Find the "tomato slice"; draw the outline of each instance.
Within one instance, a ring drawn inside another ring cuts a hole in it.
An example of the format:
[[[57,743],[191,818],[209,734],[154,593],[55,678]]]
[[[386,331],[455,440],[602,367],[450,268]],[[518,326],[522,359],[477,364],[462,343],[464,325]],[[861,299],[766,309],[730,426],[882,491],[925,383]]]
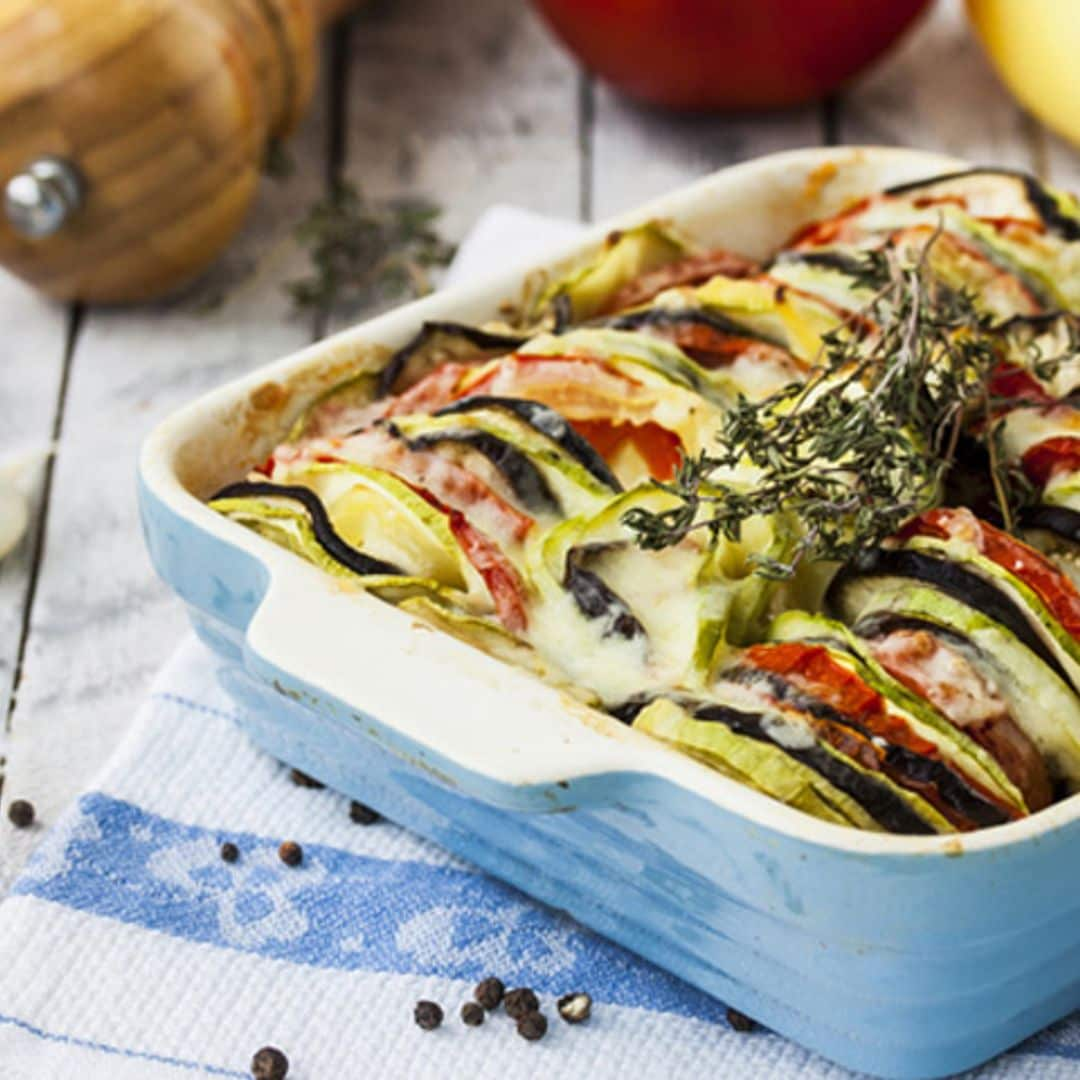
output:
[[[1064,472],[1075,472],[1080,470],[1080,437],[1070,436],[1056,436],[1035,444],[1024,453],[1021,459],[1021,465],[1026,475],[1037,485],[1045,486],[1052,477]]]
[[[458,388],[465,375],[472,369],[470,365],[454,362],[447,362],[434,369],[403,393],[389,400],[382,416],[394,416],[430,412],[455,400]]]
[[[572,420],[572,425],[610,465],[624,444],[630,443],[638,452],[654,479],[666,481],[673,479],[682,460],[682,442],[676,434],[651,421],[643,424],[615,423],[604,420]]]
[[[449,526],[469,561],[480,575],[491,597],[499,619],[507,629],[513,632],[522,632],[527,628],[526,591],[518,572],[495,543],[469,522],[463,513],[446,505],[427,489],[413,484],[408,485],[429,503],[447,516]]]
[[[1032,373],[1013,364],[1001,363],[993,370],[988,385],[988,391],[992,397],[1041,404],[1052,404],[1057,400],[1050,395]]]
[[[535,525],[535,519],[514,507],[472,471],[432,451],[411,449],[378,429],[370,429],[346,440],[323,439],[310,446],[307,452],[290,448],[286,459],[279,449],[278,456],[269,458],[270,471],[265,474],[272,476],[272,468],[277,462],[288,463],[306,458],[323,463],[355,463],[374,466],[393,473],[416,490],[423,488],[435,497],[468,515],[482,508],[488,523],[499,536],[506,535],[520,544]]]
[[[1039,552],[1008,534],[982,521],[966,509],[941,508],[924,512],[906,524],[897,535],[902,539],[921,536],[943,539],[959,539],[970,543],[984,556],[1023,582],[1034,591],[1061,626],[1076,640],[1080,641],[1080,593],[1070,579]]]
[[[480,393],[490,394],[520,393],[534,398],[533,392],[571,387],[582,390],[592,390],[616,398],[642,385],[601,358],[560,354],[514,354],[476,368],[461,382],[456,392],[459,397]]]
[[[1025,239],[1032,234],[1041,235],[1047,232],[1045,224],[1040,221],[1027,220],[1008,216],[981,216],[977,220],[989,225],[997,231],[1007,235],[1015,234],[1018,239]]]
[[[781,675],[798,688],[889,741],[924,756],[937,756],[933,744],[914,735],[905,721],[887,710],[882,695],[869,686],[852,670],[834,659],[825,647],[795,642],[751,646],[745,654],[754,667]]]
[[[808,248],[825,246],[853,238],[852,220],[869,207],[872,200],[868,198],[863,198],[854,203],[845,211],[831,218],[820,221],[811,222],[797,231],[785,247],[790,248]]]
[[[643,273],[617,290],[603,307],[601,314],[615,312],[644,304],[666,289],[703,283],[713,276],[744,277],[756,272],[760,267],[752,260],[722,249],[716,250],[690,255]]]

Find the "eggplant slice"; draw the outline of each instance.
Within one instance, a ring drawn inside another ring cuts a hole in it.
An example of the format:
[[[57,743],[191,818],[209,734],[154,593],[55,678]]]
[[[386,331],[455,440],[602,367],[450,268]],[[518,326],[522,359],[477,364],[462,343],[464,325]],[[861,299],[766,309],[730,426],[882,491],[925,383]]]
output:
[[[1080,240],[1080,220],[1063,212],[1057,198],[1032,175],[1019,170],[977,167],[943,174],[926,179],[899,184],[885,190],[884,194],[894,196],[922,194],[927,197],[940,197],[957,196],[966,200],[978,195],[979,182],[1006,180],[1019,185],[1024,197],[1041,223],[1050,231],[1067,241]],[[971,210],[978,216],[977,210]]]
[[[470,325],[448,321],[427,321],[407,344],[395,352],[379,375],[376,391],[378,397],[384,397],[405,387],[398,385],[403,381],[410,385],[416,382],[437,364],[452,359],[473,358],[481,360],[511,352],[526,342],[524,337],[487,331]]]
[[[439,409],[433,415],[437,417],[466,413],[479,409],[491,408],[507,412],[526,423],[531,428],[550,439],[576,460],[599,481],[618,493],[624,489],[606,463],[595,450],[572,426],[568,420],[555,410],[541,403],[527,399],[485,395],[472,395]]]
[[[599,575],[583,566],[591,553],[588,549],[570,549],[567,554],[562,586],[569,592],[580,612],[590,620],[605,620],[607,625],[603,633],[604,637],[618,636],[629,640],[646,637],[645,629],[625,601],[610,588]]]
[[[277,484],[272,482],[255,482],[245,481],[227,485],[212,496],[209,502],[214,503],[220,500],[243,498],[263,498],[286,499],[300,504],[308,515],[316,539],[330,557],[348,569],[361,576],[382,575],[404,577],[406,572],[393,565],[366,555],[345,542],[335,530],[321,501],[313,491],[302,486]]]
[[[1010,631],[1067,684],[1071,685],[1071,681],[1062,665],[1032,627],[1028,617],[1016,602],[979,576],[949,560],[906,549],[889,549],[878,547],[866,551],[840,569],[831,582],[825,597],[826,609],[837,617],[842,617],[843,606],[839,595],[859,578],[906,578],[924,582],[981,612]]]
[[[1080,512],[1065,507],[1046,504],[1040,504],[1024,508],[1020,511],[1019,522],[1024,529],[1045,530],[1066,541],[1080,544]]]
[[[483,430],[466,428],[448,430],[406,438],[392,422],[387,428],[413,450],[424,450],[448,444],[463,446],[482,455],[490,462],[504,479],[524,508],[531,513],[562,516],[562,507],[540,470],[526,454],[502,438]]]

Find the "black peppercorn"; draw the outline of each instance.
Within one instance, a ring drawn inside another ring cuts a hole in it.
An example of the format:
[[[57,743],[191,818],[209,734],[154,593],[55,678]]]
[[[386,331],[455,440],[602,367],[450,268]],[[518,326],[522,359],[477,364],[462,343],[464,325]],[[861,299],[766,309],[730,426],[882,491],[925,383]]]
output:
[[[589,994],[582,992],[572,992],[559,998],[557,1004],[558,1011],[563,1020],[572,1024],[580,1023],[588,1019],[591,1014],[591,1008],[592,1002]]]
[[[257,1080],[285,1080],[288,1073],[289,1065],[288,1059],[281,1051],[274,1047],[266,1046],[257,1051],[252,1060],[251,1069],[252,1076]]]
[[[12,824],[17,828],[23,829],[31,826],[35,819],[35,810],[33,804],[26,800],[18,799],[11,802],[8,808],[8,817]]]
[[[221,845],[220,851],[220,855],[223,860],[228,863],[234,863],[238,860],[240,852],[237,846],[231,842],[226,842]]]
[[[323,783],[299,770],[300,769],[291,769],[289,776],[291,780],[296,786],[313,789],[322,789],[326,786]]]
[[[414,1019],[416,1024],[425,1031],[434,1030],[440,1026],[444,1016],[442,1008],[436,1002],[421,1000],[416,1003],[414,1010]]]
[[[498,978],[490,977],[480,982],[474,989],[473,994],[476,1001],[486,1010],[490,1012],[497,1008],[503,999],[505,990],[504,984]]]
[[[380,815],[373,809],[360,802],[353,800],[350,804],[349,815],[353,823],[368,826],[380,821]]]
[[[285,841],[280,846],[278,850],[279,857],[287,866],[294,867],[300,865],[303,860],[303,851],[300,845],[293,841]]]
[[[726,1017],[728,1022],[735,1031],[742,1033],[748,1033],[754,1030],[756,1025],[754,1020],[753,1020],[737,1010],[729,1007],[726,1011]]]
[[[483,1008],[477,1002],[465,1002],[461,1009],[461,1018],[464,1024],[471,1027],[475,1027],[481,1025],[484,1021],[485,1013]]]
[[[517,1032],[524,1038],[530,1041],[537,1041],[547,1033],[547,1021],[543,1014],[535,1010],[527,1012],[517,1020]]]
[[[539,1001],[533,990],[529,988],[517,988],[506,993],[504,1003],[506,1013],[514,1020],[518,1020],[528,1013],[537,1011],[539,1007]]]

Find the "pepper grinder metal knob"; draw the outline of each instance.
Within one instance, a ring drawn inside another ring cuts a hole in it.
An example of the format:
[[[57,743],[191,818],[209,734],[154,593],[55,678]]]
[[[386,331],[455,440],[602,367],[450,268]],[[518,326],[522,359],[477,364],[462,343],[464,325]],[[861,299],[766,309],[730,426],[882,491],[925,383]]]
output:
[[[77,212],[84,200],[85,186],[77,168],[70,162],[60,157],[44,156],[33,161],[22,171],[10,179],[5,187],[4,206],[7,219],[16,231],[27,238],[40,238],[55,234]]]

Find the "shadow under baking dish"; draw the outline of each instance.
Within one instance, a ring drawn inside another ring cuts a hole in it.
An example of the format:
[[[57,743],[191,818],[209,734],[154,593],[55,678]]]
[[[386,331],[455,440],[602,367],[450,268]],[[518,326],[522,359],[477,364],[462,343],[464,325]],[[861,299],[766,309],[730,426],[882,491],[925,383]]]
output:
[[[587,721],[533,681],[363,595],[331,595],[337,587],[314,568],[206,509],[200,500],[218,479],[234,478],[252,437],[238,404],[319,361],[310,351],[184,410],[150,437],[139,470],[141,505],[147,541],[157,570],[185,602],[199,635],[227,662],[224,677],[250,736],[268,752],[367,804],[784,1034],[848,1067],[890,1077],[938,1077],[981,1063],[1080,1005],[1080,804],[1074,798],[1028,820],[967,837],[900,838],[859,833],[808,819],[638,735]],[[859,170],[865,185],[939,171],[942,159],[913,152],[816,150],[775,156],[724,172],[626,219],[670,215],[723,195],[752,189],[763,213],[828,168]],[[477,293],[441,295],[371,324],[372,340],[394,345],[425,318],[477,312]],[[207,476],[192,481],[195,446],[217,458]],[[824,208],[807,196],[802,215],[815,217]],[[511,295],[518,279],[509,278],[500,295]]]

